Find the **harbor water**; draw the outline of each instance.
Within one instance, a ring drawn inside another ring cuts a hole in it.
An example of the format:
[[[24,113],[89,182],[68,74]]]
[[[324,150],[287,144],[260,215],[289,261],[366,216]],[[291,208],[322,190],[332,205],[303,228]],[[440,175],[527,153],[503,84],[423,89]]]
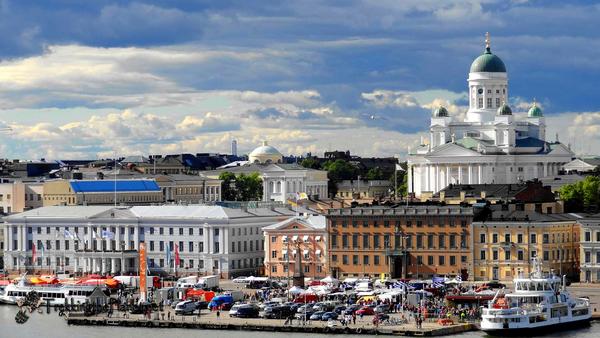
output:
[[[227,338],[299,338],[309,336],[315,338],[328,336],[320,334],[260,332],[252,331],[223,331],[209,330],[201,333],[191,329],[171,329],[115,327],[85,326],[68,326],[63,318],[58,316],[56,312],[49,314],[34,313],[25,324],[17,324],[14,318],[18,308],[12,306],[0,305],[0,337],[37,338],[42,337],[46,338],[83,337],[95,338],[118,337],[170,338],[177,337],[206,335],[210,337]],[[593,338],[600,337],[600,321],[588,327],[577,330],[558,332],[554,334],[547,335],[543,337],[557,337]],[[472,338],[486,337],[483,332],[469,332],[449,337]],[[365,337],[365,335],[343,335],[355,337]],[[334,337],[340,337],[340,335],[330,335]]]

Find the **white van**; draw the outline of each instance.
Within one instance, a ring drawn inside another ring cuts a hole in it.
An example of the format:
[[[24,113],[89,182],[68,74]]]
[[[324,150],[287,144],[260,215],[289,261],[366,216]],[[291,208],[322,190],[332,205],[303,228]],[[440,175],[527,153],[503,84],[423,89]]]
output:
[[[178,303],[175,308],[175,313],[180,315],[193,314],[193,313],[196,309],[197,305],[195,301],[187,300]]]

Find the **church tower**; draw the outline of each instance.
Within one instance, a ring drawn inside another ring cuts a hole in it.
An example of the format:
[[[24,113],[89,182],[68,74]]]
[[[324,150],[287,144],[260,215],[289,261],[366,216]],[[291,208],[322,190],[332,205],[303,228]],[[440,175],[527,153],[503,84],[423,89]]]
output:
[[[502,60],[497,56],[491,52],[490,41],[490,34],[486,33],[486,44],[484,53],[475,59],[471,65],[468,79],[469,93],[469,109],[466,115],[465,122],[476,122],[483,123],[493,121],[497,111],[506,102],[508,102],[508,81],[506,68]]]

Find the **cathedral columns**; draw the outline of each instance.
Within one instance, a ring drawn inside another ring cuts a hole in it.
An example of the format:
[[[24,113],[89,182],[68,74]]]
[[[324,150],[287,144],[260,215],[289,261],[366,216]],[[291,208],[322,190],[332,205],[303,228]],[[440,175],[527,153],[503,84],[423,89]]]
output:
[[[482,164],[478,164],[478,179],[477,184],[482,184]]]
[[[440,166],[436,165],[434,171],[434,190],[435,192],[439,191],[439,182],[440,176],[439,167]]]
[[[468,167],[468,184],[473,184],[473,180],[472,176],[473,172],[472,168],[473,169],[471,164],[469,164]]]
[[[544,170],[544,177],[548,176],[548,164],[546,163],[543,164]]]
[[[449,186],[449,185],[451,182],[450,178],[450,174],[451,170],[450,165],[447,165],[446,168],[446,182],[445,187]]]
[[[425,178],[426,190],[429,191],[433,191],[433,190],[430,184],[430,165],[427,165],[425,169],[425,173],[426,177]]]
[[[462,173],[463,175],[462,170],[462,165],[459,165],[458,168],[458,182],[456,183],[461,184],[463,184]]]

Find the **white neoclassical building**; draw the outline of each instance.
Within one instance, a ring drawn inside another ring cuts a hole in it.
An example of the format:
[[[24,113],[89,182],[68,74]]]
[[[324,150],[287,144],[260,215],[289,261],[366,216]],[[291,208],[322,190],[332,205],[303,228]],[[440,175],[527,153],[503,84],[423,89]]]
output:
[[[149,268],[154,272],[160,271],[183,274],[218,274],[225,278],[236,275],[259,274],[263,268],[264,246],[263,228],[295,215],[296,211],[286,207],[244,208],[198,205],[161,205],[153,206],[114,207],[110,206],[47,206],[4,217],[0,227],[4,234],[4,257],[5,269],[12,271],[25,271],[44,272],[60,270],[78,274],[97,273],[137,273],[139,265],[138,251],[140,242],[145,242]],[[175,251],[177,249],[180,261],[175,269]]]
[[[534,103],[528,112],[514,114],[508,104],[508,80],[506,68],[502,60],[491,52],[488,34],[484,53],[475,59],[471,65],[468,79],[469,93],[469,107],[465,119],[461,121],[450,115],[444,107],[439,107],[433,111],[430,126],[430,134],[428,142],[423,140],[420,146],[409,151],[408,157],[409,191],[419,196],[437,192],[451,184],[514,183],[540,177],[557,174],[564,164],[570,162],[574,155],[569,148],[556,140],[552,142],[546,141],[545,128],[545,121],[541,108]]]

